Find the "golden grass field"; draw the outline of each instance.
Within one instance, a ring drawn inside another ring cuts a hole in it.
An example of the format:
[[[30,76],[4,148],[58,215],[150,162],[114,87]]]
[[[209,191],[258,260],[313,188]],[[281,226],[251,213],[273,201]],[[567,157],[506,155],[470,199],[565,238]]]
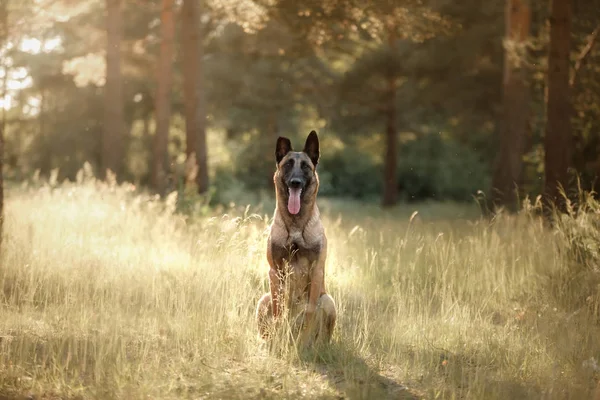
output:
[[[442,204],[401,205],[394,211],[382,211],[375,205],[321,199],[320,203],[329,243],[326,277],[328,289],[338,304],[338,323],[331,346],[300,355],[291,346],[273,354],[258,339],[253,314],[258,297],[267,290],[266,238],[272,208],[233,207],[193,218],[174,213],[174,196],[165,202],[131,191],[131,186],[106,185],[89,178],[82,183],[10,189],[8,193],[0,282],[0,399],[24,398],[47,399],[309,398],[546,399],[591,399],[599,378],[600,332],[597,260],[598,231],[591,214],[574,220],[560,229],[544,228],[542,221],[526,210],[514,217],[502,216],[490,221],[479,217],[477,206]],[[581,260],[573,262],[574,245],[580,246]]]

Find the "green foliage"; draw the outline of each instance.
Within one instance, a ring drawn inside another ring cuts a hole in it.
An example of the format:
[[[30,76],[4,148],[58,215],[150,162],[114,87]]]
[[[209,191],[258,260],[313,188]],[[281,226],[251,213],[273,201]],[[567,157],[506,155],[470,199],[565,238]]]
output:
[[[294,136],[309,126],[349,144],[343,152],[324,153],[322,183],[323,194],[367,198],[380,195],[383,147],[364,149],[355,144],[355,139],[384,132],[388,109],[394,108],[397,132],[410,132],[428,142],[438,126],[451,126],[438,155],[429,152],[421,139],[400,149],[398,184],[405,199],[444,198],[468,201],[474,191],[487,188],[487,174],[496,153],[492,134],[497,131],[503,62],[504,3],[479,0],[467,3],[442,0],[367,3],[363,1],[253,1],[265,14],[246,22],[244,14],[253,7],[235,8],[236,2],[204,1],[200,26],[204,49],[203,68],[208,129],[226,132],[232,165],[212,161],[215,155],[208,150],[211,172],[220,171],[211,203],[234,187],[251,191],[271,190],[272,140],[279,135]],[[61,178],[73,178],[84,160],[97,166],[103,128],[103,101],[104,3],[85,0],[76,7],[64,0],[41,3],[29,0],[9,3],[10,47],[0,49],[3,61],[23,85],[18,89],[9,84],[12,107],[6,113],[5,169],[10,178],[21,179],[39,169],[46,176],[57,167]],[[122,68],[124,87],[127,167],[122,177],[147,184],[154,124],[143,124],[154,120],[160,1],[123,2]],[[589,188],[600,170],[598,128],[600,119],[599,74],[600,46],[594,45],[582,64],[572,88],[575,169],[581,174],[583,187]],[[539,194],[543,169],[544,100],[547,44],[547,5],[534,3],[529,63],[532,70],[531,137],[527,147],[524,192]],[[576,60],[597,25],[600,8],[593,2],[583,2],[574,8],[572,60]],[[178,31],[171,101],[174,121],[180,121],[183,109],[180,35]],[[179,159],[186,147],[178,136],[182,128],[173,122],[169,157]],[[42,50],[38,52],[21,48],[22,41],[34,38],[41,40]],[[60,37],[60,47],[43,50],[43,44]],[[391,76],[398,86],[394,100],[388,96]],[[307,109],[317,114],[306,119]]]
[[[182,214],[194,217],[201,216],[205,216],[209,214],[211,210],[210,205],[212,195],[214,192],[214,188],[209,189],[208,193],[202,194],[198,193],[197,185],[194,183],[188,183],[187,185],[183,179],[179,179],[176,191],[172,192],[169,196],[176,196],[174,201],[176,202],[176,211]],[[167,202],[169,201],[169,197],[167,197]]]
[[[247,204],[254,203],[256,187],[252,187],[243,179],[250,176],[251,174],[244,175],[236,174],[230,168],[224,167],[218,167],[211,181],[211,194],[210,204],[213,206],[225,205],[243,203]],[[270,196],[274,197],[273,192]],[[258,187],[263,187],[259,185]]]
[[[324,152],[319,165],[320,187],[320,193],[325,196],[330,196],[347,197],[359,199],[369,199],[379,195],[382,187],[381,172],[381,166],[376,161],[372,155],[355,147],[345,147],[345,149],[337,150],[333,152]]]
[[[430,198],[437,199],[449,199],[461,201],[471,201],[476,193],[480,190],[485,191],[488,186],[489,171],[487,165],[479,160],[477,153],[451,139],[445,138],[440,134],[427,134],[403,145],[399,157],[399,167],[398,180],[401,194],[407,201],[419,201]]]
[[[581,178],[581,186],[587,190],[594,189],[593,185],[600,176],[600,142],[598,132],[600,127],[600,48],[597,37],[595,42],[591,42],[593,31],[598,28],[599,9],[597,1],[574,2],[572,21],[571,48],[572,71],[571,76],[570,99],[573,112],[571,118],[573,139],[572,166]],[[542,143],[545,124],[546,73],[548,61],[549,27],[548,23],[549,9],[545,3],[531,2],[534,11],[530,66],[533,70],[532,86],[533,98],[531,105],[533,116],[531,123],[533,134],[533,146],[529,155],[536,158],[536,171],[527,175],[527,181],[539,186],[538,175],[543,169],[543,154],[537,145]],[[578,59],[581,64],[575,71]]]
[[[428,199],[445,199],[470,202],[479,190],[485,191],[488,187],[489,173],[487,165],[480,160],[476,152],[448,138],[444,139],[439,134],[429,134],[401,146],[399,150],[398,183],[404,201],[420,201]],[[341,149],[323,149],[319,167],[321,196],[344,197],[372,200],[380,196],[382,185],[381,171],[382,167],[380,161],[368,150],[348,145]],[[214,201],[229,199],[225,192],[232,193],[232,186],[244,191],[272,190],[272,177],[275,167],[272,158],[272,143],[265,140],[251,140],[253,136],[247,135],[247,141],[242,140],[237,143],[234,153],[235,165],[230,169],[221,169],[216,181],[218,195]]]
[[[274,145],[276,138],[275,136],[270,141],[268,136],[255,134],[247,134],[240,138],[234,143],[230,144],[232,148],[232,158],[236,161],[230,170],[234,178],[242,182],[246,189],[257,190],[268,187],[272,181],[273,174],[275,170]],[[226,171],[223,167],[220,171]]]

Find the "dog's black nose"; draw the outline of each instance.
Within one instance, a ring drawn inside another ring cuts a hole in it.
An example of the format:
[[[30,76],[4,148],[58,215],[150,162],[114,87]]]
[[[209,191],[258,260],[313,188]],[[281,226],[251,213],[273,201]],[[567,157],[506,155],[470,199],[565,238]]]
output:
[[[292,188],[299,188],[302,186],[302,182],[301,179],[297,178],[292,178],[289,182],[289,186]]]

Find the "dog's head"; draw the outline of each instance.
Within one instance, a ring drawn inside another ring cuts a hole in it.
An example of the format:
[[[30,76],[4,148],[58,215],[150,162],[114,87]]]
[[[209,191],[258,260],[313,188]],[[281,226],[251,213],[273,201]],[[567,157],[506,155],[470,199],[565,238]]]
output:
[[[318,189],[318,176],[316,170],[320,155],[319,148],[319,141],[316,131],[311,131],[306,140],[303,151],[299,152],[293,152],[290,139],[283,137],[279,137],[276,144],[276,149],[275,153],[277,166],[277,170],[275,174],[275,185],[279,195],[283,198],[287,200],[287,208],[290,214],[295,215],[300,212],[302,203],[306,203],[306,199],[313,201]]]

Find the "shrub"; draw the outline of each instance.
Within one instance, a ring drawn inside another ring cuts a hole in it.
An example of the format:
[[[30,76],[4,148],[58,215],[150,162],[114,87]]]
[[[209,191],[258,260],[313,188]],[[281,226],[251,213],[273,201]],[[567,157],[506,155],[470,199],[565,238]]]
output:
[[[323,154],[320,164],[319,170],[320,182],[320,193],[326,196],[331,196],[350,197],[360,199],[378,196],[382,189],[381,168],[371,155],[358,149],[347,147],[347,148],[330,153]]]
[[[400,151],[399,158],[398,183],[401,195],[408,201],[418,201],[430,198],[442,200],[470,201],[477,191],[487,189],[489,178],[488,165],[479,160],[476,152],[452,140],[444,138],[437,134],[428,134],[403,145]]]
[[[464,201],[471,201],[476,191],[487,189],[489,177],[488,166],[480,160],[476,152],[450,139],[431,134],[405,144],[399,148],[398,183],[401,195],[405,201],[420,201],[428,199]],[[374,199],[382,195],[383,169],[379,156],[357,146],[346,146],[338,149],[330,148],[322,153],[319,169],[321,183],[320,190],[321,195],[362,199]],[[238,148],[232,150],[234,162],[221,176],[217,195],[231,190],[230,184],[238,185],[237,190],[251,191],[272,190],[272,175],[275,167],[271,149],[273,144],[261,135],[252,139],[241,139],[238,143]],[[231,172],[232,177],[227,177],[227,172]],[[218,196],[226,198],[230,196]]]

